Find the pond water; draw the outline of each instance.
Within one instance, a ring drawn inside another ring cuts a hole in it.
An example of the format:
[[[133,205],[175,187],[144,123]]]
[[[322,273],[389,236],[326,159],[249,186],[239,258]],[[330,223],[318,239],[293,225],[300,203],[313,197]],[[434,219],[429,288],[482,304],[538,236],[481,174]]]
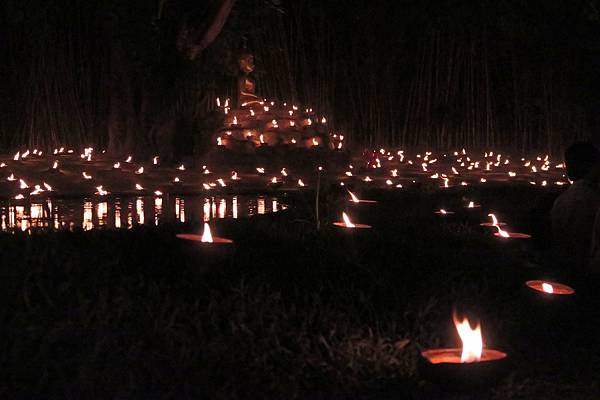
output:
[[[234,219],[281,211],[287,208],[286,204],[281,202],[278,197],[270,196],[231,195],[206,197],[200,196],[164,196],[153,196],[101,198],[43,198],[22,202],[0,201],[0,231],[38,229],[77,229],[89,230],[97,228],[124,228],[129,229],[137,225],[155,225],[181,222],[192,223],[205,222],[215,219],[232,218]]]

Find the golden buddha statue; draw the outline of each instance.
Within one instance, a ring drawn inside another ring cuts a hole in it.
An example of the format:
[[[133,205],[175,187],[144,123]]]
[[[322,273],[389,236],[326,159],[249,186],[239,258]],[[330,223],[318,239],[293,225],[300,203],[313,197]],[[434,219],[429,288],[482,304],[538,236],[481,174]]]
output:
[[[245,53],[239,56],[238,63],[242,74],[238,79],[238,106],[241,108],[258,104],[262,101],[255,93],[255,85],[253,79],[248,75],[254,71],[254,56],[249,53]]]

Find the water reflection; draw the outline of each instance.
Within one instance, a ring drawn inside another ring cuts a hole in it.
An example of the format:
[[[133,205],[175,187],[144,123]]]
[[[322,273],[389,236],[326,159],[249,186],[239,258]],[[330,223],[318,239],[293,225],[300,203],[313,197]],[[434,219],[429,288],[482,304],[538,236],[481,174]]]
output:
[[[139,196],[136,200],[136,219],[138,224],[144,224],[145,220],[144,213],[144,209],[143,198]]]
[[[94,227],[93,220],[93,203],[90,201],[84,201],[83,208],[83,222],[82,226],[84,230],[90,230]]]
[[[35,199],[35,202],[0,200],[0,231],[28,230],[36,228],[59,229],[73,229],[78,227],[86,231],[96,228],[130,228],[138,224],[150,224],[159,225],[166,222],[207,222],[213,219],[237,218],[280,211],[286,208],[276,197],[264,196],[253,197],[244,195],[204,197],[171,197],[167,195],[150,197],[119,198],[51,199]]]
[[[108,220],[108,203],[106,202],[101,202],[96,205],[96,212],[98,223],[97,221],[98,226],[103,226],[107,224]]]
[[[153,207],[154,213],[154,224],[158,226],[160,219],[162,215],[163,200],[162,197],[157,197],[155,198],[154,199],[154,209]]]

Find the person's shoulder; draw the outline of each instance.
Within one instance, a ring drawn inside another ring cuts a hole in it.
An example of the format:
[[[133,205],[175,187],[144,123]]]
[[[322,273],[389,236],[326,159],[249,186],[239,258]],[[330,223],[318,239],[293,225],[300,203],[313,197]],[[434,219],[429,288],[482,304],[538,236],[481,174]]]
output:
[[[573,196],[578,190],[578,188],[574,186],[576,184],[572,184],[572,185],[558,195],[554,201],[554,206],[559,205],[563,203]]]

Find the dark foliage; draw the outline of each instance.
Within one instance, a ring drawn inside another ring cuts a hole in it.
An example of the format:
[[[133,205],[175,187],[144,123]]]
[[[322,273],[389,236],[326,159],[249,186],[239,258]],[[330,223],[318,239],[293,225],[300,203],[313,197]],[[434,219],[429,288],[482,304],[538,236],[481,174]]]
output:
[[[511,0],[474,2],[405,0],[385,2],[293,0],[238,0],[219,38],[192,62],[186,60],[175,46],[182,24],[203,21],[215,1],[23,1],[7,0],[1,7],[0,41],[0,150],[24,145],[41,146],[96,144],[107,147],[111,79],[115,73],[110,50],[122,45],[128,79],[119,87],[132,93],[131,111],[136,143],[151,142],[155,131],[174,130],[180,136],[205,137],[211,128],[204,123],[216,96],[231,96],[234,89],[233,64],[236,50],[246,46],[256,52],[258,92],[268,97],[306,102],[330,117],[330,121],[358,144],[426,145],[439,147],[460,146],[499,146],[525,149],[542,148],[555,151],[577,138],[595,138],[599,126],[600,49],[596,41],[600,35],[599,7],[595,1],[515,1]],[[167,135],[166,142],[180,140]]]
[[[362,217],[376,228],[365,236],[348,236],[326,226],[320,233],[312,230],[308,211],[312,202],[298,198],[293,209],[283,214],[222,223],[215,228],[223,235],[236,239],[236,256],[229,262],[215,263],[174,239],[174,227],[117,231],[0,235],[1,297],[0,364],[4,373],[0,394],[4,398],[352,398],[460,398],[421,381],[414,366],[418,349],[440,345],[458,345],[450,318],[453,305],[482,319],[486,345],[508,351],[513,360],[513,373],[494,390],[478,394],[476,398],[510,399],[533,398],[592,398],[598,389],[598,329],[589,307],[541,308],[524,288],[523,280],[545,276],[547,263],[533,269],[531,262],[541,262],[540,245],[501,244],[477,225],[481,217],[464,211],[449,219],[439,219],[431,210],[444,206],[458,210],[464,201],[453,193],[437,194],[406,192],[402,194],[370,193],[381,201],[375,211],[363,211]],[[547,209],[540,191],[525,186],[507,191],[496,187],[466,194],[476,195],[518,229],[532,232]],[[340,210],[332,193],[333,214]],[[546,231],[534,230],[542,240]]]

